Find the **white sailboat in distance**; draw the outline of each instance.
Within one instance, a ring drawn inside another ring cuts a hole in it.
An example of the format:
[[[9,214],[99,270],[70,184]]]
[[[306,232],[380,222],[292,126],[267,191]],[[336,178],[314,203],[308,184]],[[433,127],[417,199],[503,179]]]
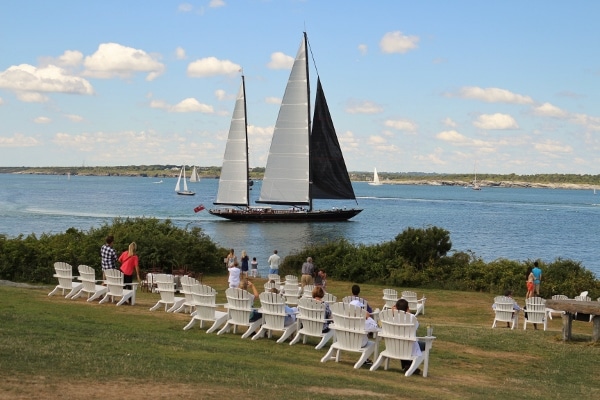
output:
[[[200,178],[197,172],[196,166],[194,166],[190,177],[190,182],[200,182]]]
[[[373,181],[368,183],[370,184],[368,185],[378,186],[383,184],[381,183],[378,175],[377,170],[378,169],[374,168],[374,172]]]
[[[180,171],[176,186],[175,185],[175,190],[178,195],[195,195],[195,192],[192,191],[188,189],[186,176],[185,169],[185,164]],[[182,180],[183,178],[183,190],[180,189],[180,184]]]

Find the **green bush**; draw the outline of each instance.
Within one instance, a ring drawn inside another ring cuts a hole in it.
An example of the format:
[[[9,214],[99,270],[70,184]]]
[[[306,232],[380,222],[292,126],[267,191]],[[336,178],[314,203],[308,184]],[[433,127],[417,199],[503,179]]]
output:
[[[175,227],[170,220],[162,221],[152,218],[116,218],[111,223],[83,232],[71,227],[64,233],[51,235],[43,234],[38,238],[34,235],[12,239],[0,236],[0,278],[15,281],[49,283],[53,282],[54,262],[60,261],[69,263],[75,268],[83,263],[101,271],[100,248],[109,234],[116,238],[113,245],[118,255],[126,250],[130,242],[136,242],[142,271],[156,268],[168,273],[175,269],[184,269],[196,273],[224,273],[222,266],[222,257],[228,250],[219,247],[197,227],[188,230]]]

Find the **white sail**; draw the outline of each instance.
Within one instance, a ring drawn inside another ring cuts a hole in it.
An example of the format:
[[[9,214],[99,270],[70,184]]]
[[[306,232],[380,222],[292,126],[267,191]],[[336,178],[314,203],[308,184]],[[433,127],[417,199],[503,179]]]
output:
[[[186,177],[185,169],[185,165],[184,165],[182,170],[183,172],[183,182],[184,192],[188,192],[187,182]]]
[[[190,181],[191,182],[199,182],[200,180],[199,175],[198,175],[196,167],[194,166],[191,174]]]
[[[310,204],[309,191],[309,140],[310,130],[309,119],[310,109],[308,87],[308,75],[305,40],[302,40],[287,84],[274,130],[271,146],[269,152],[259,200],[259,203],[306,205]]]
[[[178,192],[180,191],[180,183],[182,175],[183,170],[180,170],[180,173],[175,187],[175,191]]]
[[[376,168],[374,168],[374,172],[373,181],[368,183],[371,185],[377,186],[381,185],[381,184]]]
[[[247,136],[246,108],[245,97],[245,85],[243,75],[242,82],[237,97],[231,121],[228,138],[225,149],[224,158],[219,181],[219,186],[217,196],[214,204],[241,205],[249,206],[248,191],[248,159]]]

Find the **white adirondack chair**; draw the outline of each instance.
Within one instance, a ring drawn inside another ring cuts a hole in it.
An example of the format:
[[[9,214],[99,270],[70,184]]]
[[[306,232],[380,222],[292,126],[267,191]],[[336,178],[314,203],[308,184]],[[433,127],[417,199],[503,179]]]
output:
[[[409,302],[409,310],[416,316],[420,314],[425,315],[425,304],[426,298],[424,297],[418,300],[416,292],[410,291],[403,291],[401,297]]]
[[[228,318],[228,312],[217,311],[218,304],[216,302],[217,291],[212,287],[198,283],[193,285],[191,288],[194,304],[196,309],[192,314],[192,320],[182,329],[189,330],[194,326],[196,322],[200,322],[200,328],[203,328],[205,322],[212,322],[212,326],[205,333],[212,333],[224,325]]]
[[[96,280],[95,275],[95,271],[92,267],[85,265],[79,265],[78,267],[79,275],[78,279],[82,282],[82,287],[80,291],[71,297],[72,300],[76,299],[84,295],[87,295],[87,302],[90,302],[100,298],[108,292],[108,287],[96,283],[102,280]]]
[[[429,337],[419,338],[416,335],[418,326],[418,322],[415,316],[409,313],[393,309],[388,309],[381,312],[379,317],[381,322],[382,331],[379,335],[384,338],[385,344],[385,349],[379,356],[370,369],[371,371],[375,371],[384,361],[384,370],[388,369],[390,359],[403,360],[411,360],[412,362],[409,368],[405,371],[405,376],[411,376],[421,363],[423,363],[423,376],[426,377],[428,372],[429,354],[433,341],[436,337]],[[418,339],[420,339],[425,342],[425,350],[421,351],[418,344]]]
[[[58,279],[58,284],[47,296],[52,296],[59,291],[62,291],[62,295],[69,299],[79,291],[83,287],[82,283],[77,282],[73,282],[74,276],[73,277],[72,267],[70,264],[63,262],[54,262],[55,273],[56,272],[53,276]],[[66,290],[69,292],[65,295]]]
[[[286,275],[285,278],[285,284],[293,284],[298,285],[298,283],[299,281],[297,276],[293,275]]]
[[[126,301],[131,300],[131,305],[135,305],[135,290],[137,283],[132,283],[133,289],[125,289],[124,276],[120,270],[114,269],[108,269],[110,270],[105,270],[106,282],[108,290],[105,295],[100,301],[99,303],[105,303],[109,301],[115,302],[115,299],[120,298],[119,302],[115,305],[119,306],[125,303]]]
[[[350,295],[352,296],[345,296],[342,300],[343,303],[348,304],[352,304],[357,305],[358,303],[362,304],[362,308],[366,310],[368,310],[368,302],[366,299],[356,296]],[[371,316],[376,320],[378,319],[378,315],[380,311],[379,308],[375,309],[371,308]]]
[[[182,287],[181,292],[184,296],[185,300],[181,306],[173,312],[192,313],[195,307],[195,305],[192,290],[193,286],[200,283],[194,278],[190,277],[186,275],[182,275],[180,279],[181,287]]]
[[[302,287],[302,297],[305,298],[312,298],[312,292],[314,288],[314,285],[305,285],[303,289]]]
[[[274,288],[278,290],[280,289],[280,285],[276,283],[273,283],[269,281],[267,281],[264,285],[264,292],[271,292],[271,288],[272,290]]]
[[[337,302],[337,296],[334,295],[330,293],[325,293],[325,295],[322,300],[327,303],[333,303]]]
[[[524,323],[524,331],[526,328],[528,323],[537,324],[543,324],[544,332],[547,328],[546,310],[545,303],[545,299],[538,297],[531,297],[526,300],[526,305],[524,310],[525,314]]]
[[[334,330],[329,328],[328,332],[323,333],[323,330],[327,321],[326,318],[326,305],[324,302],[320,302],[312,298],[303,298],[299,299],[297,320],[299,325],[301,328],[297,331],[296,335],[290,343],[291,346],[302,339],[305,345],[308,337],[313,337],[322,338],[315,348],[316,349],[321,349],[329,340],[333,338]]]
[[[517,326],[518,322],[518,312],[515,308],[515,302],[512,298],[505,296],[498,296],[494,298],[494,303],[492,307],[495,311],[495,315],[493,323],[492,328],[495,328],[497,322],[506,322],[511,324],[511,329],[513,329]]]
[[[284,286],[284,290],[283,295],[285,299],[285,303],[291,306],[297,306],[299,298],[301,297],[301,289],[297,282],[297,277],[296,279],[296,283],[290,282],[287,279]]]
[[[276,274],[268,274],[268,278],[267,280],[268,282],[273,281],[278,285],[282,284],[281,283],[281,280],[280,275]]]
[[[397,290],[393,289],[384,289],[383,292],[383,296],[384,304],[382,308],[384,310],[389,309],[394,307],[398,299],[398,294]]]
[[[160,298],[154,306],[150,308],[150,311],[154,311],[163,306],[166,312],[174,312],[182,307],[186,299],[183,297],[175,296],[175,292],[174,281],[158,281],[157,285],[160,296]]]
[[[228,302],[225,306],[228,310],[229,319],[227,321],[224,327],[218,331],[217,336],[230,331],[231,326],[235,335],[238,326],[242,326],[247,328],[246,332],[242,335],[243,340],[258,330],[262,323],[262,318],[257,319],[256,321],[250,322],[250,318],[253,311],[253,304],[254,296],[245,290],[238,288],[228,288],[226,291],[226,295]]]
[[[362,308],[341,302],[330,304],[334,324],[329,327],[335,331],[334,335],[335,339],[325,356],[321,360],[322,363],[332,360],[339,362],[342,351],[356,352],[361,353],[361,357],[354,365],[355,370],[360,368],[364,363],[376,350],[376,343],[372,341],[367,341],[366,345],[363,347],[364,340],[368,333],[365,329],[366,311]]]
[[[286,318],[289,315],[286,313],[285,306],[286,306],[284,297],[280,294],[263,292],[260,295],[261,309],[258,311],[262,313],[263,322],[257,334],[252,337],[252,340],[256,340],[262,337],[264,333],[267,333],[269,338],[273,337],[271,332],[275,331],[282,332],[281,336],[277,341],[277,343],[282,343],[298,331],[298,323],[294,314],[292,323],[288,325],[285,325]]]

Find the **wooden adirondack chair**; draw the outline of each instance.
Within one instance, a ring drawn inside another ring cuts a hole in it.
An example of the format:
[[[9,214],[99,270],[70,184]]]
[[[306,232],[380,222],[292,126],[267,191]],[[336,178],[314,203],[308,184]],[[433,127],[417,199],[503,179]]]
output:
[[[195,308],[195,306],[192,289],[193,286],[200,283],[194,278],[186,275],[180,277],[181,289],[180,293],[184,295],[185,300],[181,306],[173,312],[182,312],[191,314]]]
[[[133,289],[125,289],[124,278],[123,274],[120,270],[114,269],[108,269],[110,270],[105,270],[106,282],[108,289],[105,295],[100,301],[100,303],[104,303],[110,301],[114,302],[118,297],[121,300],[115,305],[119,306],[125,303],[126,301],[131,300],[131,305],[135,305],[135,291],[137,283],[132,283]]]
[[[320,302],[312,298],[300,298],[298,306],[298,314],[297,318],[299,326],[301,326],[296,335],[290,343],[291,346],[302,339],[305,345],[308,337],[316,337],[321,339],[315,348],[316,349],[321,349],[329,340],[333,338],[334,330],[329,327],[327,332],[323,332],[324,328],[328,327],[326,317],[326,302]]]
[[[298,328],[298,322],[296,319],[295,315],[291,316],[286,312],[286,305],[284,297],[280,294],[264,292],[260,294],[261,309],[258,311],[262,313],[263,322],[257,334],[252,337],[252,340],[256,340],[262,337],[264,333],[267,333],[270,339],[273,331],[278,331],[283,333],[277,341],[277,343],[282,343],[294,334],[295,334]],[[294,321],[286,325],[286,320]]]
[[[386,309],[379,314],[382,330],[380,336],[384,338],[385,344],[385,349],[379,356],[373,365],[369,370],[374,371],[384,362],[384,369],[388,369],[390,359],[405,360],[411,360],[412,362],[409,368],[405,371],[405,376],[411,376],[421,363],[423,363],[423,376],[426,377],[428,372],[429,354],[433,341],[436,337],[430,337],[418,338],[416,335],[418,326],[418,322],[415,316],[409,313],[393,309]],[[425,350],[421,351],[418,343],[418,339],[425,342]]]
[[[393,289],[384,289],[383,292],[383,296],[384,304],[382,308],[382,310],[384,310],[389,309],[394,307],[398,299],[398,294],[397,290]],[[409,306],[410,308],[410,303]]]
[[[71,297],[72,300],[76,299],[84,295],[87,295],[87,302],[90,302],[100,298],[105,295],[108,291],[108,287],[102,285],[96,284],[102,280],[96,280],[95,275],[95,271],[92,267],[85,265],[79,265],[78,267],[79,275],[78,279],[82,282],[82,287],[80,291]]]
[[[58,279],[58,284],[47,296],[52,296],[60,290],[63,296],[68,299],[79,292],[83,286],[82,283],[77,282],[73,282],[74,277],[72,271],[72,267],[70,264],[63,262],[55,262],[54,264],[55,272],[54,277]],[[66,290],[69,292],[65,295]]]
[[[362,355],[354,365],[355,370],[360,368],[370,356],[376,352],[376,343],[372,341],[367,340],[364,346],[363,345],[368,333],[365,329],[366,311],[362,308],[341,302],[330,304],[334,324],[330,325],[330,329],[334,329],[335,333],[334,335],[335,339],[325,356],[320,361],[325,362],[332,360],[339,362],[342,351],[357,352]]]
[[[192,285],[191,290],[194,304],[196,309],[192,314],[192,320],[182,329],[189,330],[194,326],[196,322],[200,322],[200,328],[203,328],[205,322],[212,322],[212,326],[205,333],[211,333],[215,331],[225,324],[229,316],[227,312],[221,311],[217,311],[218,304],[216,302],[217,291],[210,286],[199,284]]]
[[[174,312],[182,307],[186,299],[183,297],[175,296],[175,290],[174,281],[168,279],[166,280],[157,282],[158,291],[160,295],[160,299],[158,301],[154,306],[150,308],[150,311],[154,311],[163,306],[166,312]]]
[[[424,297],[418,300],[416,292],[410,291],[403,291],[401,295],[402,298],[408,301],[409,305],[409,310],[416,316],[420,314],[425,315],[425,304],[426,298]]]
[[[235,334],[238,326],[247,327],[246,331],[242,336],[243,339],[248,337],[254,332],[258,330],[262,323],[262,318],[259,318],[251,322],[250,319],[253,312],[253,306],[254,296],[247,291],[239,288],[228,288],[226,291],[226,295],[228,302],[225,306],[228,310],[229,319],[227,321],[224,327],[218,331],[218,335],[229,332],[230,328],[233,327],[233,333]]]
[[[544,332],[547,328],[546,310],[545,303],[545,299],[538,297],[531,297],[526,300],[526,305],[524,311],[525,312],[524,331],[526,328],[528,323],[537,324],[543,324]]]
[[[518,324],[518,310],[515,310],[515,302],[512,298],[505,296],[498,296],[494,298],[494,303],[492,307],[495,311],[495,315],[493,323],[492,328],[496,327],[497,322],[508,322],[513,330]]]

